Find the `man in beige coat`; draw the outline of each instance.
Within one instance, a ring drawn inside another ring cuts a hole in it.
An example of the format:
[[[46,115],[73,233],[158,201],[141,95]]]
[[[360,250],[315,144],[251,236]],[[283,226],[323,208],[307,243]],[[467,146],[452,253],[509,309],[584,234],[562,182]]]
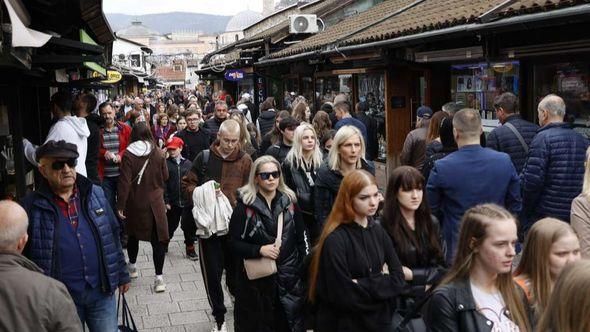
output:
[[[27,232],[28,222],[27,214],[21,206],[11,201],[0,201],[0,331],[40,331],[73,332],[82,331],[82,326],[77,313],[76,308],[65,286],[60,282],[44,275],[42,270],[34,263],[21,255],[28,238]]]

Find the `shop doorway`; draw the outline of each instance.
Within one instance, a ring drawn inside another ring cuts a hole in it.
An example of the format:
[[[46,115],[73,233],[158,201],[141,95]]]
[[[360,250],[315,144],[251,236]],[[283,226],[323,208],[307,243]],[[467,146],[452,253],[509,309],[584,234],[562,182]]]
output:
[[[428,70],[422,69],[412,69],[410,72],[410,85],[409,89],[410,95],[409,94],[410,107],[411,119],[410,130],[415,128],[416,124],[417,116],[417,111],[419,107],[425,105],[430,107],[429,102],[427,97],[428,79],[429,74]]]

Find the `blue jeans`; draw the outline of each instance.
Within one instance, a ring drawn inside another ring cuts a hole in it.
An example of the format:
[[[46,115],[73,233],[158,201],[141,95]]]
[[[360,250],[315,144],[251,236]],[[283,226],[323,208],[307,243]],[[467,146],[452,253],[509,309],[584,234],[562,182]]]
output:
[[[118,192],[117,188],[118,182],[118,176],[114,177],[106,177],[106,175],[103,179],[102,183],[102,187],[106,197],[111,207],[116,216],[116,197]]]
[[[80,320],[81,320],[82,324],[88,327],[89,332],[116,332],[118,329],[117,308],[115,294],[106,294],[102,292],[100,287],[92,288],[87,287],[83,293],[79,296],[75,296],[74,300]]]

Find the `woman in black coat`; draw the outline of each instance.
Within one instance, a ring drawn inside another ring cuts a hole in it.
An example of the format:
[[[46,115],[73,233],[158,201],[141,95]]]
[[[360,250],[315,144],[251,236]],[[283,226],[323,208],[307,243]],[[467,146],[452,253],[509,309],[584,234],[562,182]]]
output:
[[[396,324],[400,323],[403,318],[410,314],[415,313],[410,318],[420,318],[418,306],[425,297],[427,290],[439,283],[446,272],[442,238],[439,227],[438,221],[430,212],[430,208],[423,190],[425,184],[423,177],[417,169],[409,166],[402,166],[395,169],[391,174],[386,193],[383,216],[381,220],[381,224],[390,236],[397,254],[400,259],[407,284],[398,301],[396,320]],[[418,323],[422,320],[413,320]]]
[[[309,298],[315,303],[316,313],[314,331],[318,332],[331,331],[337,332],[356,331],[390,331],[397,297],[405,285],[401,265],[388,235],[372,218],[376,211],[381,197],[374,178],[370,173],[360,170],[355,170],[345,176],[330,215],[319,239],[311,265]]]
[[[312,245],[316,242],[321,232],[321,227],[315,222],[314,211],[313,191],[315,184],[317,170],[320,166],[322,161],[322,155],[314,128],[311,124],[304,122],[296,128],[294,134],[293,145],[282,165],[283,174],[287,186],[295,192],[297,197],[297,205],[301,213]]]
[[[295,195],[284,183],[281,175],[279,163],[272,156],[262,156],[257,159],[252,167],[248,184],[239,189],[239,199],[231,217],[229,230],[230,244],[237,260],[237,270],[235,284],[235,306],[234,311],[235,331],[270,332],[279,332],[286,331],[299,332],[304,331],[302,310],[305,297],[305,290],[301,274],[301,266],[308,249],[305,238],[305,229],[299,213],[294,209]],[[255,259],[265,257],[275,260],[278,273],[258,279],[249,280],[244,265],[244,259]],[[279,248],[274,245],[278,229],[278,220],[281,213],[283,217],[282,243]]]

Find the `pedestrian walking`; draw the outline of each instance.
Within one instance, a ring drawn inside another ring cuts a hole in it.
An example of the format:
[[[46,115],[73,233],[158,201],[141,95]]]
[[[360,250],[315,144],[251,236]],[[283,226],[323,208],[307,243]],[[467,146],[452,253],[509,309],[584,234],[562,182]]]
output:
[[[378,142],[379,125],[378,121],[374,118],[368,115],[369,107],[368,103],[366,102],[360,102],[355,105],[355,118],[362,122],[365,126],[367,130],[367,150],[366,159],[371,161],[376,159],[378,154],[379,140]]]
[[[426,188],[433,214],[440,220],[447,248],[446,253],[447,262],[451,262],[457,247],[461,216],[470,208],[476,205],[491,202],[505,207],[514,214],[518,214],[521,210],[520,182],[512,163],[507,154],[484,148],[480,145],[480,136],[482,132],[481,120],[478,110],[464,109],[455,114],[453,118],[454,136],[458,146],[459,150],[436,162],[430,174]]]
[[[451,117],[447,117],[442,120],[440,126],[439,135],[442,145],[442,149],[438,152],[433,153],[433,154],[426,158],[422,168],[422,173],[427,183],[432,169],[436,161],[444,158],[458,149],[453,133],[453,122]]]
[[[123,294],[129,289],[130,280],[119,238],[119,223],[110,207],[101,187],[94,185],[89,179],[75,172],[75,167],[79,157],[77,146],[63,141],[48,141],[37,149],[36,154],[43,179],[34,192],[29,193],[23,200],[22,204],[29,217],[28,235],[29,241],[24,254],[42,269],[44,274],[58,280],[65,284],[75,304],[80,321],[88,327],[90,332],[115,331],[117,327],[117,314],[115,292],[117,288]]]
[[[367,142],[367,129],[364,123],[357,119],[351,116],[351,112],[350,105],[346,100],[341,102],[335,103],[334,108],[334,112],[338,121],[334,126],[334,129],[338,131],[341,127],[349,125],[356,127],[360,131],[365,142]]]
[[[217,134],[217,139],[208,150],[202,151],[194,160],[191,169],[182,181],[183,189],[186,195],[193,198],[193,203],[196,207],[195,197],[205,200],[212,200],[219,201],[217,197],[223,195],[234,209],[237,202],[237,189],[246,184],[251,167],[252,161],[248,154],[241,150],[239,142],[240,132],[240,126],[236,121],[231,119],[223,122]],[[228,216],[228,220],[217,220],[213,223],[208,223],[204,220],[199,220],[199,211],[193,210],[193,216],[199,227],[198,233],[200,237],[199,244],[199,251],[201,270],[204,276],[204,284],[215,321],[214,331],[226,331],[225,316],[227,310],[224,304],[224,297],[221,283],[223,271],[226,270],[226,284],[231,295],[235,293],[235,261],[229,247],[227,223],[232,212],[222,214]],[[200,189],[204,191],[211,180],[218,184],[218,189],[208,193],[194,192]],[[203,205],[203,201],[198,204]]]
[[[332,208],[342,180],[347,174],[356,169],[363,169],[374,175],[374,167],[366,162],[363,158],[365,154],[365,145],[363,137],[360,131],[355,126],[345,126],[339,129],[334,138],[328,157],[322,164],[318,170],[314,190],[314,208],[315,220],[319,228],[323,228],[326,219]]]
[[[235,291],[236,299],[234,311],[236,331],[268,332],[273,331],[304,331],[302,310],[305,298],[305,289],[301,271],[302,263],[308,251],[305,235],[305,228],[299,212],[293,207],[296,200],[295,193],[286,186],[281,175],[281,168],[277,160],[270,156],[262,156],[256,160],[250,172],[247,184],[239,190],[239,197],[230,222],[230,243],[236,258],[237,266]],[[270,259],[276,267],[276,273],[256,278],[249,275],[254,271],[248,270],[247,262],[256,259]]]
[[[282,165],[282,171],[283,177],[287,186],[296,193],[297,201],[297,206],[301,214],[309,237],[309,241],[312,245],[315,244],[321,232],[319,225],[315,220],[314,213],[314,198],[313,190],[315,186],[317,171],[321,165],[322,161],[322,153],[319,147],[319,143],[314,129],[312,125],[308,123],[303,123],[294,130],[293,146],[286,157]]]
[[[192,166],[192,162],[182,156],[182,151],[184,143],[179,137],[174,137],[169,140],[166,146],[168,157],[166,161],[168,172],[168,180],[166,180],[166,187],[164,195],[164,199],[166,206],[169,238],[173,238],[174,233],[180,223],[183,232],[187,258],[191,260],[197,260],[198,256],[194,249],[195,231],[194,220],[192,216],[192,201],[182,191],[182,178],[188,173]],[[166,246],[166,253],[168,250],[168,246]]]
[[[519,264],[514,273],[514,279],[525,293],[530,306],[534,310],[532,322],[533,329],[542,316],[544,311],[547,307],[554,284],[566,265],[581,259],[579,239],[573,229],[568,223],[552,218],[545,218],[538,221],[532,226],[527,235]]]
[[[152,133],[155,140],[159,148],[164,148],[167,141],[174,132],[176,132],[176,127],[170,123],[168,115],[165,113],[160,113],[155,116],[156,122],[152,128]]]
[[[315,250],[311,265],[309,297],[315,303],[316,313],[314,331],[390,331],[397,297],[404,287],[404,277],[401,265],[388,234],[372,218],[376,212],[381,198],[373,175],[363,170],[353,170],[345,176]]]
[[[86,123],[89,129],[90,134],[87,139],[87,153],[85,163],[88,178],[95,184],[100,185],[100,181],[98,171],[98,163],[100,142],[99,141],[100,129],[103,125],[103,120],[98,114],[94,112],[97,106],[97,98],[91,93],[82,93],[76,100],[74,107],[75,114],[77,117],[86,119]]]
[[[204,122],[203,128],[207,129],[210,135],[210,139],[211,141],[215,139],[218,132],[221,124],[228,118],[228,104],[221,100],[215,103],[215,108],[213,116],[209,119]]]
[[[132,130],[130,142],[122,159],[119,178],[117,206],[119,217],[124,220],[128,237],[129,272],[132,278],[138,278],[136,261],[139,250],[139,241],[146,241],[150,242],[152,249],[153,262],[155,270],[154,292],[163,292],[167,289],[163,279],[163,268],[165,257],[165,246],[169,242],[168,225],[166,215],[166,209],[164,201],[164,182],[169,178],[164,153],[156,146],[149,127],[144,123],[137,123]]]
[[[267,149],[264,154],[269,155],[273,157],[281,163],[284,161],[287,155],[291,149],[293,144],[294,134],[295,129],[301,123],[294,118],[290,116],[281,119],[278,128],[280,132],[280,141],[274,144]]]
[[[590,258],[590,186],[590,147],[586,152],[586,157],[584,179],[582,189],[582,193],[572,201],[571,217],[570,221],[573,228],[578,236],[580,241],[582,257],[587,259]]]
[[[277,114],[276,105],[274,97],[268,97],[260,106],[260,114],[258,118],[256,123],[259,130],[263,138],[273,129],[273,125],[274,123],[274,128],[278,127],[278,123],[276,122],[275,118]]]
[[[390,176],[387,187],[381,224],[391,238],[395,251],[401,262],[406,285],[398,299],[394,319],[394,326],[399,326],[405,317],[415,331],[425,329],[418,305],[425,299],[428,291],[439,283],[446,272],[446,266],[444,252],[444,243],[438,219],[431,214],[429,205],[424,194],[425,180],[417,169],[409,166],[402,166],[395,169]]]
[[[507,92],[498,96],[493,100],[497,118],[502,125],[491,131],[486,140],[487,147],[498,151],[507,153],[510,157],[518,174],[520,174],[526,160],[530,145],[538,130],[538,126],[523,119],[518,112],[518,97],[512,93]]]
[[[426,157],[426,139],[429,128],[430,120],[433,114],[432,109],[427,106],[422,106],[418,108],[416,115],[416,128],[407,134],[400,156],[401,164],[415,167],[421,171]]]
[[[0,202],[0,276],[0,330],[5,331],[75,332],[81,331],[82,327],[74,303],[65,286],[61,282],[44,275],[42,270],[34,263],[21,254],[28,241],[27,229],[28,225],[28,217],[24,209],[15,202],[4,200]]]
[[[525,295],[512,279],[511,271],[513,260],[516,254],[517,226],[514,216],[502,207],[492,204],[483,204],[470,208],[462,218],[457,253],[449,272],[434,292],[426,308],[425,321],[429,331],[531,331],[531,325],[528,318],[528,308]]]
[[[280,122],[285,118],[290,117],[290,113],[287,111],[280,111],[273,117],[274,121],[274,124],[269,131],[265,134],[263,134],[262,141],[259,149],[262,153],[267,151],[268,148],[273,145],[278,144],[282,141],[282,135],[279,126]]]
[[[521,176],[523,197],[523,209],[521,218],[524,233],[536,221],[544,217],[552,217],[569,222],[572,201],[581,193],[583,183],[585,154],[588,147],[588,140],[580,134],[572,130],[568,123],[563,122],[566,111],[565,103],[561,97],[552,94],[543,98],[538,104],[538,119],[541,126],[531,144],[527,159]]]
[[[451,117],[445,111],[440,111],[433,114],[429,122],[428,129],[426,136],[426,151],[425,158],[427,159],[434,154],[440,152],[443,146],[441,141],[440,134],[440,130],[443,119]]]

